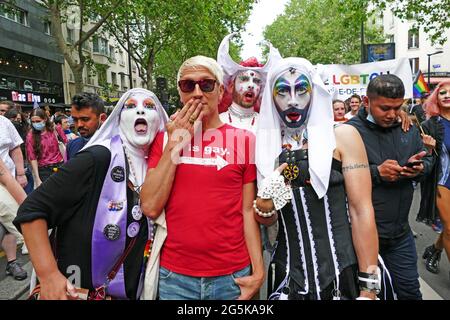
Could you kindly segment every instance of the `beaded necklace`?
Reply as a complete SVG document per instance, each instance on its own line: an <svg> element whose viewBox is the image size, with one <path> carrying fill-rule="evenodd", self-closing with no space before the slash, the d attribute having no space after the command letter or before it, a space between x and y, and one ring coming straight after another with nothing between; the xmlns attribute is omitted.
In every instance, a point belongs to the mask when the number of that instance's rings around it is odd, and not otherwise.
<svg viewBox="0 0 450 320"><path fill-rule="evenodd" d="M228 110L228 114L229 122L232 123L232 120L231 113L234 117L235 115L241 122L243 118L244 119L253 117L251 122L251 126L253 126L255 122L256 112L253 112L248 114L244 114L240 113L232 108L231 106Z"/></svg>
<svg viewBox="0 0 450 320"><path fill-rule="evenodd" d="M134 180L137 184L137 178L136 171L135 171L133 163L130 156L127 151L127 149L128 148L124 147L124 152L128 161L131 175L134 179ZM129 180L133 187L134 191L136 191L140 196L140 193L143 183L141 185L137 186L129 179Z"/></svg>
<svg viewBox="0 0 450 320"><path fill-rule="evenodd" d="M149 228L151 233L149 236L149 238L146 243L144 250L144 258L143 262L144 268L146 267L153 245L155 235L157 227L157 226L151 219L147 219L147 223L149 224ZM137 181L137 177L135 169L132 160L131 162L131 158L126 150L125 146L124 148L124 152L128 161L131 175L134 177L136 183ZM136 186L132 183L130 179L129 180L130 182L133 187L134 191L138 194L139 199L137 204L140 208L140 193L143 183L141 185L137 186Z"/></svg>

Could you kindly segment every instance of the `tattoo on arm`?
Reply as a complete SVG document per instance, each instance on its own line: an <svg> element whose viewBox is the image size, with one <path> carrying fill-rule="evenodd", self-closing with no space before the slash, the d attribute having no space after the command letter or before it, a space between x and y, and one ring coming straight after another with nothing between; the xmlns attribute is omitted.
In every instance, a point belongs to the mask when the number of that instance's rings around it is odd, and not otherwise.
<svg viewBox="0 0 450 320"><path fill-rule="evenodd" d="M358 169L368 169L369 167L369 165L367 164L353 164L343 167L342 168L342 173L347 172L351 170Z"/></svg>

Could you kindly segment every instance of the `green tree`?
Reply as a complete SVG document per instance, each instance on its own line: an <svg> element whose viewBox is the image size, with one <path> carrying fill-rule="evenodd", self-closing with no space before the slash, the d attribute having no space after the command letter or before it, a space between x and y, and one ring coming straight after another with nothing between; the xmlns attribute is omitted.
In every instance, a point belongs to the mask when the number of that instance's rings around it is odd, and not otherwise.
<svg viewBox="0 0 450 320"><path fill-rule="evenodd" d="M435 0L431 1L417 0L372 0L375 5L381 10L388 9L393 11L394 15L404 20L414 20L416 29L423 27L424 31L428 34L433 45L438 43L438 44L443 45L447 40L445 32L450 28L450 0Z"/></svg>
<svg viewBox="0 0 450 320"><path fill-rule="evenodd" d="M90 0L41 0L38 3L48 10L48 21L50 22L51 32L55 39L57 45L64 57L74 76L76 92L80 92L84 90L83 75L83 71L86 66L93 66L93 62L90 53L83 49L88 41L99 31L101 27L111 16L113 12L119 11L120 6L125 0L104 0L100 1ZM68 26L73 30L78 32L78 40L74 41L69 41L64 37L63 26ZM94 22L88 25L89 20Z"/></svg>
<svg viewBox="0 0 450 320"><path fill-rule="evenodd" d="M281 15L270 25L264 30L264 37L280 50L283 57L294 56L307 58L313 63L335 63L352 64L360 61L361 53L361 24L365 23L364 35L366 43L384 42L381 28L366 23L368 17L367 10L367 1L359 0L346 1L340 0L292 0L286 8L285 13Z"/></svg>
<svg viewBox="0 0 450 320"><path fill-rule="evenodd" d="M247 21L254 1L250 0L233 0L205 1L178 0L167 1L136 0L128 1L125 7L126 14L115 15L107 24L107 30L115 36L120 44L135 60L141 76L149 89L153 89L156 77L166 77L169 81L169 85L173 86L177 71L181 63L189 57L200 54L212 57L216 57L218 47L221 40L227 33L241 29Z"/></svg>

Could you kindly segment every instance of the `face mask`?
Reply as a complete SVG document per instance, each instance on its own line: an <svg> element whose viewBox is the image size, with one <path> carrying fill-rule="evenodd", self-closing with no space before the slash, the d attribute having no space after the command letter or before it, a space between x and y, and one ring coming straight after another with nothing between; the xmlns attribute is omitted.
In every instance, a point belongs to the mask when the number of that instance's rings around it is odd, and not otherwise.
<svg viewBox="0 0 450 320"><path fill-rule="evenodd" d="M370 122L376 124L376 122L372 115L370 113L368 114L366 119Z"/></svg>
<svg viewBox="0 0 450 320"><path fill-rule="evenodd" d="M120 130L122 138L127 140L132 145L139 148L150 145L159 130L160 124L160 118L157 111L157 106L151 97L145 94L139 94L135 94L129 97L126 101L120 116Z"/></svg>
<svg viewBox="0 0 450 320"><path fill-rule="evenodd" d="M36 123L32 123L33 128L36 130L40 131L44 130L45 126L45 122L40 122Z"/></svg>
<svg viewBox="0 0 450 320"><path fill-rule="evenodd" d="M370 122L374 124L377 124L375 120L371 114L370 109L370 103L369 106L367 109L367 114L368 112L366 119Z"/></svg>
<svg viewBox="0 0 450 320"><path fill-rule="evenodd" d="M280 117L287 127L292 128L298 128L306 122L308 115L311 100L312 90L310 82L307 76L303 74L299 71L293 68L283 73L276 79L273 90L273 99Z"/></svg>

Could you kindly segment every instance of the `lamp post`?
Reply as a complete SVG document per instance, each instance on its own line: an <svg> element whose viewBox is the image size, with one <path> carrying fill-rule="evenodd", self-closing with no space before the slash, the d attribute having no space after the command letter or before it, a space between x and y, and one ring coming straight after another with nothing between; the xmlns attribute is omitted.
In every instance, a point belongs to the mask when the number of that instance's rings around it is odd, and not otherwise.
<svg viewBox="0 0 450 320"><path fill-rule="evenodd" d="M432 87L431 86L430 79L430 62L431 64L430 59L431 61L430 57L433 55L439 54L444 52L442 50L429 54L427 54L428 58L428 88Z"/></svg>

